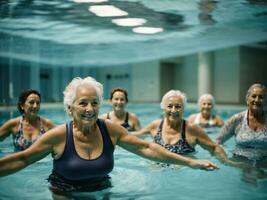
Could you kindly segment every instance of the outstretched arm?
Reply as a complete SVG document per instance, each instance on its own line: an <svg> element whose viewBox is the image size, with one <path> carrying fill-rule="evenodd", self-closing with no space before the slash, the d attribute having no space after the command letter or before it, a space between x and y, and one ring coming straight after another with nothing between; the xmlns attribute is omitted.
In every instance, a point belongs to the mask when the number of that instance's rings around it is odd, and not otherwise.
<svg viewBox="0 0 267 200"><path fill-rule="evenodd" d="M18 118L14 118L16 119L11 119L4 123L0 128L0 141L2 141L12 133L12 129L18 124L19 120Z"/></svg>
<svg viewBox="0 0 267 200"><path fill-rule="evenodd" d="M221 144L222 144L232 137L235 133L235 127L239 124L237 123L241 123L243 113L239 113L235 115L228 120L226 121L225 125L224 125L216 139L216 143Z"/></svg>
<svg viewBox="0 0 267 200"><path fill-rule="evenodd" d="M221 162L227 165L234 166L232 167L237 167L242 169L246 169L248 167L247 165L243 163L230 160L227 155L223 148L218 144L212 141L204 131L204 130L197 126L193 128L197 129L195 131L195 135L197 135L197 143L202 147L207 150L213 155Z"/></svg>
<svg viewBox="0 0 267 200"><path fill-rule="evenodd" d="M189 167L198 169L213 170L218 168L216 165L206 160L197 160L182 156L171 152L167 150L161 146L157 144L146 141L138 138L130 134L129 133L128 135L126 130L118 129L116 128L117 133L119 133L119 137L117 139L117 144L127 150L138 155L151 160L161 162L172 164L189 166Z"/></svg>
<svg viewBox="0 0 267 200"><path fill-rule="evenodd" d="M196 137L197 141L196 139L197 144L198 144L203 148L207 150L213 155L221 162L223 163L227 163L229 160L227 156L227 155L222 147L211 140L208 135L207 135L203 129L196 125L192 125L194 126L190 127L192 134Z"/></svg>
<svg viewBox="0 0 267 200"><path fill-rule="evenodd" d="M44 118L43 117L43 121L45 128L46 132L47 131L55 127L55 125L50 119Z"/></svg>
<svg viewBox="0 0 267 200"><path fill-rule="evenodd" d="M148 134L152 134L152 133L157 127L158 120L156 120L152 122L148 124L148 125L141 129L136 131L132 131L131 134L133 135L140 136L138 135Z"/></svg>
<svg viewBox="0 0 267 200"><path fill-rule="evenodd" d="M0 176L3 176L11 174L16 172L41 159L48 155L48 154L53 152L53 148L56 144L61 142L64 137L65 136L61 133L63 132L65 127L61 126L60 126L47 132L43 135L32 145L27 149L23 151L9 155L0 159Z"/></svg>
<svg viewBox="0 0 267 200"><path fill-rule="evenodd" d="M141 129L141 125L139 120L137 116L133 113L131 113L131 116L133 117L131 117L133 121L134 127L134 129L138 131L139 130Z"/></svg>

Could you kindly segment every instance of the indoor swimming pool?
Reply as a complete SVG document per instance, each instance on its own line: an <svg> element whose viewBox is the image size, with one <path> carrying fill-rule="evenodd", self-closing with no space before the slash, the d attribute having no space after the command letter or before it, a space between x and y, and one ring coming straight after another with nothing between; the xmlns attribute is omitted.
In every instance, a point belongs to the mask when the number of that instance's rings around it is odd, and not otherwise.
<svg viewBox="0 0 267 200"><path fill-rule="evenodd" d="M158 200L167 199L196 200L194 199L217 200L233 199L240 200L265 200L267 196L266 190L267 186L267 180L259 180L256 182L253 177L249 177L245 180L240 170L227 166L221 164L207 152L197 148L197 157L203 159L208 159L214 162L220 166L219 170L210 172L198 170L194 170L187 167L180 168L171 166L167 167L163 167L132 154L118 147L115 152L115 165L111 175L113 188L103 193L97 193L93 195L85 192L82 196L73 199L100 199L123 200ZM46 179L50 174L52 167L52 158L48 156L27 168L13 175L0 178L0 200L7 200L16 199L25 200L29 199L40 200L51 200L52 198ZM161 117L162 113L159 104L128 104L128 110L137 114L143 126L152 120ZM56 108L42 108L40 114L51 119L57 124L61 124L69 119L63 110L63 106ZM216 109L216 112L226 119L234 113L239 112L245 108L240 107L225 107ZM0 157L4 156L13 152L11 137L0 144ZM12 115L13 117L17 115L15 111L10 112L1 111L1 124ZM231 151L234 144L232 140L224 146L228 154L231 155ZM196 111L197 107L188 107L185 114L185 118L191 113ZM100 114L110 110L110 105L103 105L101 109ZM211 138L214 138L220 129L213 129L209 134ZM147 136L145 139L151 140Z"/></svg>

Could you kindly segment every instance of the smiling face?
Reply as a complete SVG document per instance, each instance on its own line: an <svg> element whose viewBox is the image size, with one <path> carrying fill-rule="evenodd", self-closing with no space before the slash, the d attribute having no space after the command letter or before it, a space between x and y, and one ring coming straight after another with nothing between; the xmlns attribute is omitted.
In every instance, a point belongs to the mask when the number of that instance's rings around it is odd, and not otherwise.
<svg viewBox="0 0 267 200"><path fill-rule="evenodd" d="M249 95L247 97L247 104L249 109L251 110L258 111L262 111L267 104L267 97L266 90L265 90L262 88L258 87L254 87L251 91Z"/></svg>
<svg viewBox="0 0 267 200"><path fill-rule="evenodd" d="M182 97L178 96L170 96L166 101L164 108L165 116L169 121L177 121L182 120L183 112L184 112L183 101Z"/></svg>
<svg viewBox="0 0 267 200"><path fill-rule="evenodd" d="M100 103L99 98L95 89L95 88L88 86L81 86L77 88L76 94L76 98L73 104L70 108L70 111L72 116L75 123L84 126L91 126L95 125L99 113Z"/></svg>
<svg viewBox="0 0 267 200"><path fill-rule="evenodd" d="M22 106L21 104L21 109L22 109L25 116L37 116L40 109L40 97L36 94L33 93L29 95L26 99L25 103Z"/></svg>
<svg viewBox="0 0 267 200"><path fill-rule="evenodd" d="M208 115L208 117L211 113L213 108L213 103L211 99L209 98L203 98L205 99L201 100L200 105L200 112L204 115Z"/></svg>
<svg viewBox="0 0 267 200"><path fill-rule="evenodd" d="M112 106L114 111L124 111L125 107L127 103L127 101L124 93L120 91L116 91L113 95L111 101Z"/></svg>

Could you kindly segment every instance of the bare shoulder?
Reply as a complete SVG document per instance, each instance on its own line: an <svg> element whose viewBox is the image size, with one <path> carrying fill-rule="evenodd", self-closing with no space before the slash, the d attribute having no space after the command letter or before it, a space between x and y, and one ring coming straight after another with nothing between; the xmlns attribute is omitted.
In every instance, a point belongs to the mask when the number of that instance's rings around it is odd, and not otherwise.
<svg viewBox="0 0 267 200"><path fill-rule="evenodd" d="M156 126L159 126L162 121L162 119L155 119L157 120L153 120L150 124L152 124Z"/></svg>
<svg viewBox="0 0 267 200"><path fill-rule="evenodd" d="M15 117L17 118L13 118L7 121L5 124L10 127L14 127L18 125L20 123L21 117Z"/></svg>
<svg viewBox="0 0 267 200"><path fill-rule="evenodd" d="M55 126L53 122L49 119L48 118L44 118L42 117L41 119L43 124L45 124L43 125L49 129L53 128Z"/></svg>
<svg viewBox="0 0 267 200"><path fill-rule="evenodd" d="M150 127L150 131L152 135L155 135L162 121L162 119L155 119L157 120L153 120L148 126Z"/></svg>
<svg viewBox="0 0 267 200"><path fill-rule="evenodd" d="M191 133L192 135L199 136L197 135L202 134L204 133L205 135L205 132L200 126L189 121L186 121L186 127L189 133Z"/></svg>
<svg viewBox="0 0 267 200"><path fill-rule="evenodd" d="M108 119L104 119L104 121L106 125L108 131L108 135L109 134L114 145L117 143L118 139L124 135L128 135L129 134L126 129L122 127L122 126L115 123Z"/></svg>
<svg viewBox="0 0 267 200"><path fill-rule="evenodd" d="M102 119L107 119L107 114L109 113L105 113L101 115L98 117Z"/></svg>
<svg viewBox="0 0 267 200"><path fill-rule="evenodd" d="M189 115L189 117L187 119L188 121L193 122L195 119L197 114L193 114Z"/></svg>
<svg viewBox="0 0 267 200"><path fill-rule="evenodd" d="M215 120L217 125L222 126L224 125L224 121L219 115L215 115Z"/></svg>
<svg viewBox="0 0 267 200"><path fill-rule="evenodd" d="M44 137L46 137L46 139L50 140L50 139L57 143L57 142L61 141L66 138L66 133L67 129L66 128L66 124L62 124L57 126L52 129L51 129L44 134Z"/></svg>
<svg viewBox="0 0 267 200"><path fill-rule="evenodd" d="M134 113L129 113L129 121L132 122L135 126L136 124L139 130L140 127L140 122L136 114Z"/></svg>
<svg viewBox="0 0 267 200"><path fill-rule="evenodd" d="M137 120L138 118L136 114L134 113L127 112L129 113L129 118L131 118Z"/></svg>

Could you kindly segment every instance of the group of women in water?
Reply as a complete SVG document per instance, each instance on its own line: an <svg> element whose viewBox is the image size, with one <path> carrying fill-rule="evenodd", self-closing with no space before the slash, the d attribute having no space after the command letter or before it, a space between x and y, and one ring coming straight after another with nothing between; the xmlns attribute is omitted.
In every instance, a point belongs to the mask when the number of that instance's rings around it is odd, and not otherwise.
<svg viewBox="0 0 267 200"><path fill-rule="evenodd" d="M202 95L199 99L200 113L194 114L185 119L183 115L186 107L187 99L185 94L178 90L170 90L163 97L160 105L164 115L162 119L156 119L141 129L139 118L133 113L126 111L126 105L128 101L127 91L121 88L114 88L110 95L110 102L112 106L112 111L99 116L99 111L103 96L103 85L91 77L82 78L76 77L68 84L64 92L64 108L71 118L70 122L56 126L49 120L39 116L38 112L40 108L41 96L36 90L28 90L22 93L17 107L23 116L8 121L0 127L0 137L1 141L12 133L15 149L22 151L0 158L0 176L5 176L14 173L43 158L49 154L53 155L53 170L48 179L50 183L50 188L54 195L59 196L67 193L99 191L110 187L111 183L109 175L114 166L114 150L116 145L145 158L159 162L178 165L183 165L198 169L211 170L219 169L217 165L207 160L200 160L195 157L195 146L198 145L209 152L224 164L240 168L245 172L250 171L256 167L261 172L256 175L264 179L267 165L267 88L260 84L254 84L248 89L246 97L247 110L236 114L225 122L213 112L215 104L213 96L209 94ZM221 145L233 136L235 137L236 146L230 159ZM216 140L212 140L202 127L223 126ZM150 133L153 138L152 142L140 138L139 135Z"/></svg>

